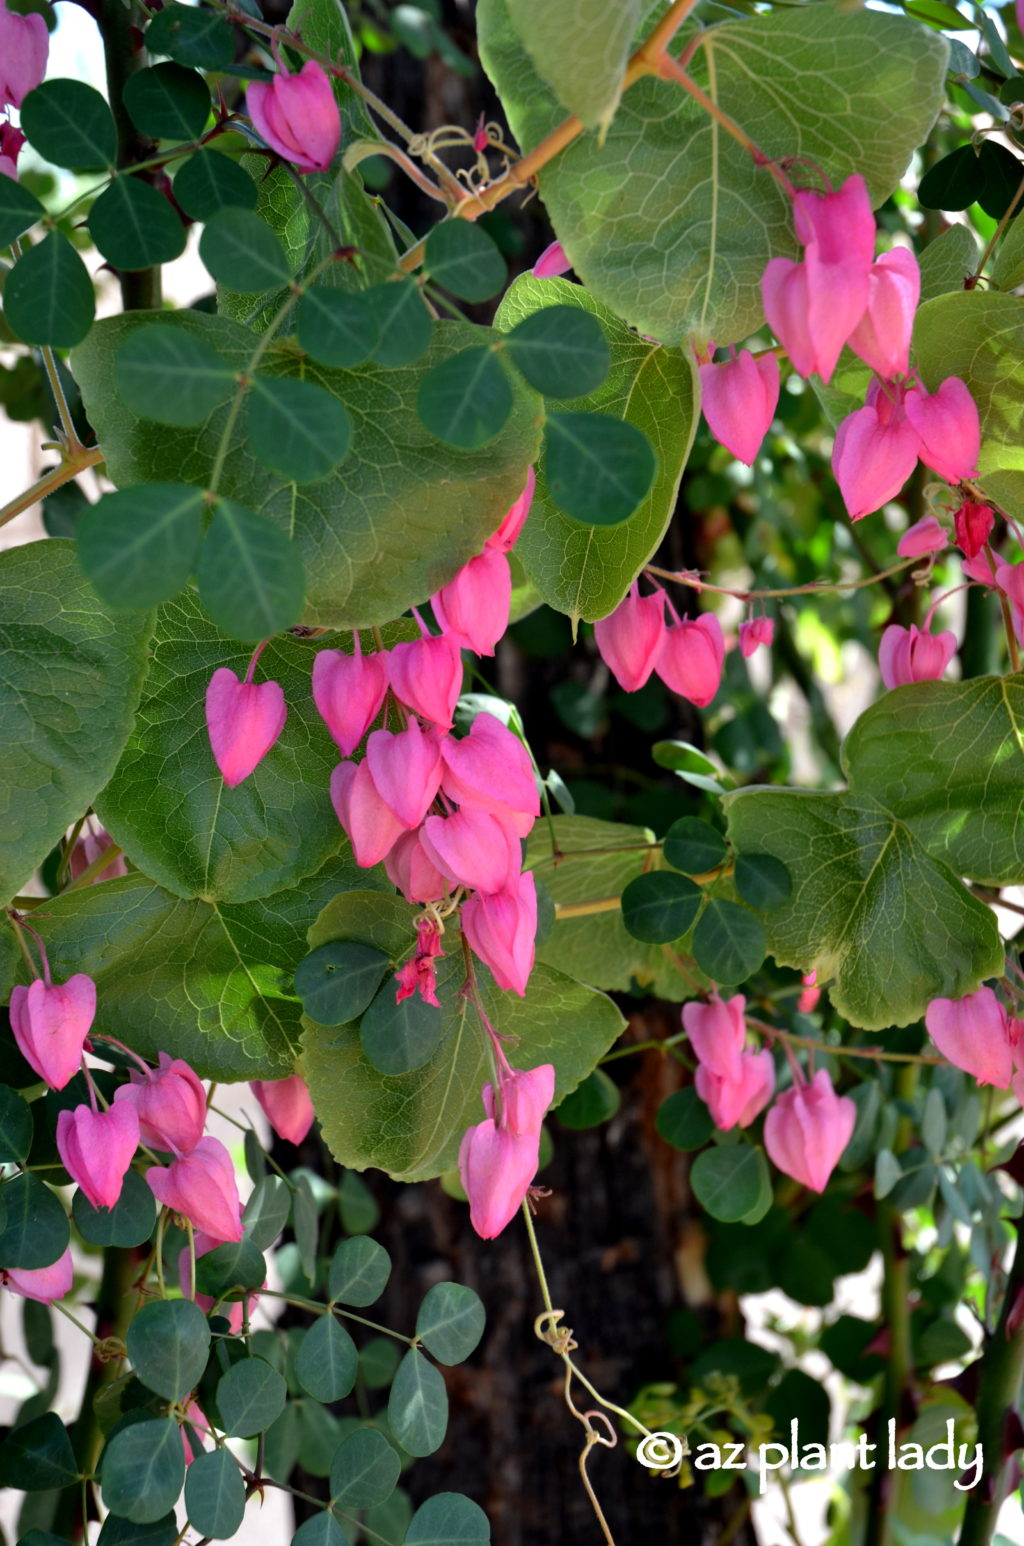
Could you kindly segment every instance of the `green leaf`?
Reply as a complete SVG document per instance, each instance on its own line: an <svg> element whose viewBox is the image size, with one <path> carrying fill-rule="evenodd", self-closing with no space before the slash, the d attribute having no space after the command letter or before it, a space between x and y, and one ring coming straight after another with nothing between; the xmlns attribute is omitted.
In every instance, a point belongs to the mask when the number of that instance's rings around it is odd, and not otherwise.
<svg viewBox="0 0 1024 1546"><path fill-rule="evenodd" d="M265 1175L258 1181L243 1210L242 1218L247 1237L261 1253L269 1249L286 1225L291 1205L291 1199L288 1185L278 1176Z"/></svg>
<svg viewBox="0 0 1024 1546"><path fill-rule="evenodd" d="M341 1164L360 1169L372 1164L401 1179L427 1179L454 1168L463 1131L481 1119L480 1089L489 1076L483 1049L461 991L464 977L458 941L454 938L438 972L438 995L444 1017L444 1039L430 1063L410 1074L383 1079L366 1060L355 1028L324 1029L307 1022L303 1038L303 1067L327 1142ZM497 989L483 970L479 977L482 1001L490 1022L513 1049L521 1039L527 1067L550 1061L556 1069L556 1104L586 1076L621 1031L622 1018L611 1001L545 966L536 966L525 1001ZM396 955L409 952L414 937L413 910L396 897L355 893L337 898L309 933L312 947L336 937L357 938Z"/></svg>
<svg viewBox="0 0 1024 1546"><path fill-rule="evenodd" d="M134 271L172 261L184 251L187 233L182 221L170 202L151 185L137 177L118 174L96 201L89 214L89 230L96 247L111 266L119 270Z"/></svg>
<svg viewBox="0 0 1024 1546"><path fill-rule="evenodd" d="M539 440L538 399L521 382L514 383L514 412L499 438L478 452L443 448L419 422L414 407L424 372L469 345L496 340L497 335L466 323L441 326L421 367L386 371L373 363L352 371L333 371L317 365L287 342L270 345L261 363L261 376L314 381L343 402L354 424L353 448L343 467L320 483L300 489L264 468L243 436L232 436L217 491L251 509L293 539L307 567L307 599L301 614L304 623L332 626L382 626L431 593L482 547L522 489ZM125 338L139 326L154 326L154 313L122 314L99 324L74 358L74 371L105 454L108 473L120 489L139 482L180 480L186 467L190 483L208 483L229 411L227 403L197 430L158 430L114 392L114 359ZM180 310L166 323L208 343L235 373L249 370L253 350L252 332L224 318ZM416 542L409 541L409 509L416 509Z"/></svg>
<svg viewBox="0 0 1024 1546"><path fill-rule="evenodd" d="M513 361L532 387L546 396L561 399L572 399L594 393L604 384L611 369L611 352L600 324L591 312L563 304L557 304L532 312L513 328L506 338L506 347Z"/></svg>
<svg viewBox="0 0 1024 1546"><path fill-rule="evenodd" d="M876 1199L881 1200L885 1198L902 1178L902 1169L897 1158L889 1149L883 1148L876 1154L874 1173L874 1194Z"/></svg>
<svg viewBox="0 0 1024 1546"><path fill-rule="evenodd" d="M397 1003L395 986L392 980L382 988L363 1014L360 1026L360 1042L368 1062L380 1073L390 1076L403 1075L421 1067L434 1056L444 1033L442 1014L436 1006L427 1004L417 992Z"/></svg>
<svg viewBox="0 0 1024 1546"><path fill-rule="evenodd" d="M251 1238L246 1237L238 1242L227 1242L203 1254L196 1262L196 1290L213 1298L255 1291L263 1285L266 1275L266 1263L260 1249Z"/></svg>
<svg viewBox="0 0 1024 1546"><path fill-rule="evenodd" d="M329 1312L320 1316L304 1337L296 1363L296 1374L304 1389L316 1400L327 1403L340 1400L349 1395L355 1384L358 1360L355 1344L346 1329Z"/></svg>
<svg viewBox="0 0 1024 1546"><path fill-rule="evenodd" d="M377 341L372 351L372 357L382 367L395 368L417 362L430 346L432 330L430 318L418 286L409 279L376 285L363 292L363 301L369 308L377 329Z"/></svg>
<svg viewBox="0 0 1024 1546"><path fill-rule="evenodd" d="M162 63L136 72L128 77L123 89L124 104L136 127L144 134L155 140L168 139L184 142L198 138L206 126L211 107L210 91L203 77L194 70L184 68L174 63Z"/></svg>
<svg viewBox="0 0 1024 1546"><path fill-rule="evenodd" d="M509 379L489 345L463 351L444 360L424 376L417 395L417 413L424 426L442 442L460 449L472 450L489 443L501 432L512 411L514 399Z"/></svg>
<svg viewBox="0 0 1024 1546"><path fill-rule="evenodd" d="M742 982L756 971L764 959L766 948L765 932L758 918L747 908L725 899L711 897L697 924L692 941L692 952L699 969L715 982L732 985Z"/></svg>
<svg viewBox="0 0 1024 1546"><path fill-rule="evenodd" d="M117 155L117 130L109 106L99 91L79 80L63 78L48 80L27 94L21 106L21 127L31 145L43 159L55 165L77 171L103 170L113 166Z"/></svg>
<svg viewBox="0 0 1024 1546"><path fill-rule="evenodd" d="M75 530L81 568L104 601L114 608L147 609L176 595L189 580L201 539L204 492L181 484L146 484L106 495L83 512Z"/></svg>
<svg viewBox="0 0 1024 1546"><path fill-rule="evenodd" d="M72 1202L72 1216L77 1229L87 1243L104 1248L110 1247L129 1248L140 1245L150 1238L155 1224L157 1211L154 1195L142 1176L130 1168L124 1178L119 1199L111 1209L95 1209L80 1188L76 1190Z"/></svg>
<svg viewBox="0 0 1024 1546"><path fill-rule="evenodd" d="M546 418L544 448L546 484L553 502L566 514L588 526L616 526L629 519L652 487L657 469L656 455L646 434L627 421L596 413L552 413Z"/></svg>
<svg viewBox="0 0 1024 1546"><path fill-rule="evenodd" d="M366 1307L376 1302L384 1292L391 1272L391 1261L387 1251L369 1236L357 1236L341 1242L336 1249L330 1265L328 1277L328 1294L331 1301L359 1307Z"/></svg>
<svg viewBox="0 0 1024 1546"><path fill-rule="evenodd" d="M318 1274L319 1219L315 1198L308 1175L299 1175L293 1199L293 1229L301 1268L309 1283L314 1284Z"/></svg>
<svg viewBox="0 0 1024 1546"><path fill-rule="evenodd" d="M314 383L290 379L278 380L255 376L251 382L248 407L248 431L254 452L263 464L284 477L303 484L319 481L335 470L347 457L352 443L352 425L347 411L337 398Z"/></svg>
<svg viewBox="0 0 1024 1546"><path fill-rule="evenodd" d="M381 1503L393 1493L401 1471L401 1462L394 1448L378 1430L363 1427L347 1436L339 1446L333 1458L330 1473L330 1491L333 1505L346 1511L364 1508Z"/></svg>
<svg viewBox="0 0 1024 1546"><path fill-rule="evenodd" d="M338 1521L330 1512L326 1510L305 1520L292 1537L291 1546L349 1546L349 1538Z"/></svg>
<svg viewBox="0 0 1024 1546"><path fill-rule="evenodd" d="M313 285L302 296L298 304L296 332L299 344L312 358L322 364L336 368L350 369L365 362L377 345L379 336L376 316L363 297L328 288L324 285Z"/></svg>
<svg viewBox="0 0 1024 1546"><path fill-rule="evenodd" d="M448 1400L444 1380L439 1371L417 1349L410 1349L402 1359L392 1383L387 1410L389 1424L396 1439L408 1453L417 1456L432 1454L444 1441L448 1419Z"/></svg>
<svg viewBox="0 0 1024 1546"><path fill-rule="evenodd" d="M46 213L40 201L22 185L11 178L4 178L0 191L0 248L5 248L31 228Z"/></svg>
<svg viewBox="0 0 1024 1546"><path fill-rule="evenodd" d="M142 1528L128 1520L111 1513L106 1516L95 1546L175 1546L179 1532L174 1512L170 1512Z"/></svg>
<svg viewBox="0 0 1024 1546"><path fill-rule="evenodd" d="M485 1327L486 1317L483 1303L472 1289L456 1283L438 1283L428 1290L419 1308L416 1323L416 1336L439 1362L449 1366L457 1365L470 1356L479 1343Z"/></svg>
<svg viewBox="0 0 1024 1546"><path fill-rule="evenodd" d="M429 1499L418 1508L405 1534L405 1546L489 1546L491 1539L490 1524L482 1509L475 1503L463 1495L455 1493L441 1493Z"/></svg>
<svg viewBox="0 0 1024 1546"><path fill-rule="evenodd" d="M919 263L921 275L921 303L951 291L963 292L965 279L976 271L979 255L979 249L976 237L969 227L959 224L951 226L930 242L921 253ZM1001 251L1011 232L1017 232L1018 226L1012 225L997 252L996 269L999 264ZM996 283L1009 288L997 279Z"/></svg>
<svg viewBox="0 0 1024 1546"><path fill-rule="evenodd" d="M537 466L537 485L529 519L515 550L546 602L574 618L599 619L614 610L640 569L658 547L670 520L698 418L699 385L694 361L688 352L670 351L639 337L580 286L558 279L538 279L528 275L517 279L501 303L495 323L504 330L554 307L570 307L597 319L608 343L613 364L604 385L586 398L587 408L614 416L642 430L657 452L657 471L651 490L630 519L615 527L584 526L564 513L551 498L545 458Z"/></svg>
<svg viewBox="0 0 1024 1546"><path fill-rule="evenodd" d="M28 1492L56 1490L67 1486L78 1479L80 1472L65 1425L55 1413L48 1412L14 1429L0 1446L0 1484Z"/></svg>
<svg viewBox="0 0 1024 1546"><path fill-rule="evenodd" d="M610 1120L617 1112L621 1103L621 1096L615 1083L601 1068L592 1071L582 1083L558 1106L557 1115L562 1126L575 1130L582 1130L599 1125Z"/></svg>
<svg viewBox="0 0 1024 1546"><path fill-rule="evenodd" d="M753 1211L763 1191L769 1175L763 1151L746 1143L738 1143L709 1148L698 1155L690 1170L690 1183L697 1199L711 1216L723 1222L739 1222Z"/></svg>
<svg viewBox="0 0 1024 1546"><path fill-rule="evenodd" d="M11 330L26 343L69 349L80 343L90 331L95 313L95 299L92 281L82 260L62 232L54 231L22 254L6 277L3 294L5 318Z"/></svg>
<svg viewBox="0 0 1024 1546"><path fill-rule="evenodd" d="M104 1503L110 1511L141 1525L161 1520L178 1499L185 1477L184 1451L177 1423L169 1418L139 1421L117 1432L107 1443L100 1462L100 1477Z"/></svg>
<svg viewBox="0 0 1024 1546"><path fill-rule="evenodd" d="M174 179L173 188L175 198L187 215L196 220L207 221L221 209L229 207L253 208L258 196L256 184L230 156L205 148L198 151L182 163Z"/></svg>
<svg viewBox="0 0 1024 1546"><path fill-rule="evenodd" d="M353 941L333 941L312 952L302 960L295 974L295 991L302 1000L305 1013L319 1024L327 1026L345 1024L357 1019L373 998L392 962L383 952Z"/></svg>
<svg viewBox="0 0 1024 1546"><path fill-rule="evenodd" d="M243 294L252 294L291 282L291 272L280 240L264 219L254 211L236 206L228 206L210 217L200 238L199 256L214 279Z"/></svg>
<svg viewBox="0 0 1024 1546"><path fill-rule="evenodd" d="M583 134L540 171L540 195L578 275L594 296L638 331L674 346L691 337L725 344L745 338L764 323L760 284L766 261L775 256L797 257L789 201L779 187L678 83L649 76L632 84L605 138ZM689 69L698 85L773 158L803 156L824 170L835 187L854 172L863 174L876 207L892 192L944 100L947 42L916 22L868 9L845 13L812 4L706 28ZM523 150L529 151L564 118L564 110L535 67L511 24L507 0L481 0L477 13L481 57ZM564 25L565 8L551 8L551 24Z"/></svg>
<svg viewBox="0 0 1024 1546"><path fill-rule="evenodd" d="M702 896L700 888L683 876L663 871L639 875L628 884L622 894L622 919L627 932L640 941L653 944L671 943L687 932L697 916Z"/></svg>
<svg viewBox="0 0 1024 1546"><path fill-rule="evenodd" d="M0 1086L0 1163L24 1164L28 1157L33 1135L33 1118L31 1108L16 1091L6 1086Z"/></svg>
<svg viewBox="0 0 1024 1546"><path fill-rule="evenodd" d="M710 1139L714 1130L714 1124L709 1112L693 1086L687 1086L669 1096L658 1109L656 1116L656 1127L660 1136L674 1147L684 1151L701 1149Z"/></svg>
<svg viewBox="0 0 1024 1546"><path fill-rule="evenodd" d="M709 823L693 817L683 817L672 823L664 837L663 854L666 864L689 875L700 875L718 869L728 857L728 847L722 835Z"/></svg>
<svg viewBox="0 0 1024 1546"><path fill-rule="evenodd" d="M462 219L452 218L433 227L426 241L424 267L430 277L453 295L468 302L485 302L503 289L507 278L505 261L493 240L483 229Z"/></svg>
<svg viewBox="0 0 1024 1546"><path fill-rule="evenodd" d="M195 1457L187 1469L184 1496L187 1516L192 1527L203 1536L219 1540L231 1539L240 1527L245 1513L246 1491L238 1462L227 1448L221 1447Z"/></svg>
<svg viewBox="0 0 1024 1546"><path fill-rule="evenodd" d="M130 1324L126 1339L128 1356L139 1378L150 1390L172 1402L181 1402L196 1385L205 1368L211 1340L210 1329L203 1311L191 1299L156 1301L143 1305Z"/></svg>
<svg viewBox="0 0 1024 1546"><path fill-rule="evenodd" d="M208 70L216 70L231 63L234 57L234 35L230 26L218 12L175 3L169 5L150 22L145 34L145 46L151 53L169 55L180 63Z"/></svg>
<svg viewBox="0 0 1024 1546"><path fill-rule="evenodd" d="M338 1209L343 1229L349 1234L369 1233L376 1227L380 1217L380 1210L373 1195L358 1175L351 1171L343 1171L338 1184Z"/></svg>
<svg viewBox="0 0 1024 1546"><path fill-rule="evenodd" d="M570 8L553 7L544 0L508 0L509 17L541 78L552 88L559 102L588 128L606 130L618 107L626 65L637 29L649 8L640 0L579 0Z"/></svg>
<svg viewBox="0 0 1024 1546"><path fill-rule="evenodd" d="M960 146L928 168L921 180L918 191L920 202L927 208L934 209L965 210L978 199L983 183L983 169L977 152L973 144Z"/></svg>
<svg viewBox="0 0 1024 1546"><path fill-rule="evenodd" d="M0 1187L0 1265L7 1269L36 1269L50 1266L58 1260L68 1245L70 1234L67 1218L56 1195L33 1174L20 1173Z"/></svg>
<svg viewBox="0 0 1024 1546"><path fill-rule="evenodd" d="M233 394L236 374L207 342L174 324L142 325L126 337L117 355L117 388L123 402L159 424L187 427L200 424Z"/></svg>
<svg viewBox="0 0 1024 1546"><path fill-rule="evenodd" d="M945 1103L941 1091L934 1087L929 1090L925 1100L921 1123L921 1136L927 1150L933 1156L941 1155L946 1143L948 1126Z"/></svg>
<svg viewBox="0 0 1024 1546"><path fill-rule="evenodd" d="M280 1414L286 1404L286 1385L283 1376L261 1357L242 1358L222 1376L217 1385L216 1401L226 1435L238 1437L253 1437L267 1429Z"/></svg>
<svg viewBox="0 0 1024 1546"><path fill-rule="evenodd" d="M792 877L784 865L769 855L737 855L734 868L734 881L738 895L749 906L761 911L771 908L788 899L792 891Z"/></svg>
<svg viewBox="0 0 1024 1546"><path fill-rule="evenodd" d="M202 606L214 623L232 638L255 643L296 623L303 604L305 573L299 550L277 526L235 501L221 497L217 502L214 516L204 540L195 572Z"/></svg>

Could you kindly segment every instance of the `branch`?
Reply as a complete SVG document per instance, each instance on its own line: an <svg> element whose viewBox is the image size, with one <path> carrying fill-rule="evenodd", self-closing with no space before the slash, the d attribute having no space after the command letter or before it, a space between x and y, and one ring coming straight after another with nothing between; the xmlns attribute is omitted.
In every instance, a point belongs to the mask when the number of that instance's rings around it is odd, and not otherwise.
<svg viewBox="0 0 1024 1546"><path fill-rule="evenodd" d="M978 1440L983 1446L983 1474L978 1484L969 1494L958 1546L989 1546L1001 1506L1008 1494L1013 1471L1004 1452L1005 1425L1008 1417L1016 1411L1024 1370L1024 1319L1020 1312L1020 1299L1024 1291L1024 1254L1020 1221L1014 1221L1016 1236L1013 1262L1008 1279L1001 1314L995 1330L987 1340L980 1364L980 1378L976 1412L978 1423Z"/></svg>

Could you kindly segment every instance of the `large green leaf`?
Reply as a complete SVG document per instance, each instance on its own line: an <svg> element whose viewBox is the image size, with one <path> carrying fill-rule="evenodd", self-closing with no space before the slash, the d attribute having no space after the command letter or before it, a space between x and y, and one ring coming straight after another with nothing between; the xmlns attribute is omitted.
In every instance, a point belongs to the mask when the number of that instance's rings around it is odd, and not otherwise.
<svg viewBox="0 0 1024 1546"><path fill-rule="evenodd" d="M292 974L306 952L306 931L332 896L352 886L373 887L379 874L359 872L351 862L332 858L315 877L260 901L236 904L179 899L138 874L71 892L47 902L45 922L39 923L58 979L84 970L98 985L97 1031L113 1035L151 1059L165 1049L190 1061L203 1077L227 1080L274 1079L290 1075L299 1044L301 1005L293 995Z"/></svg>
<svg viewBox="0 0 1024 1546"><path fill-rule="evenodd" d="M633 35L646 8L645 0L576 0L572 6L552 6L548 0L509 0L509 14L538 72L568 111L577 115L588 128L597 128L611 121L619 99Z"/></svg>
<svg viewBox="0 0 1024 1546"><path fill-rule="evenodd" d="M667 350L637 336L582 287L562 280L521 276L504 296L495 324L505 332L546 306L574 306L598 318L611 350L612 368L601 386L589 396L570 402L574 411L590 409L619 417L647 434L657 454L658 468L651 490L630 518L614 527L583 526L558 509L548 491L543 457L537 467L537 484L530 517L515 550L547 602L575 619L598 620L614 610L640 569L660 543L672 515L681 476L693 440L699 411L699 388L695 364L687 354ZM550 400L552 410L565 406Z"/></svg>
<svg viewBox="0 0 1024 1546"><path fill-rule="evenodd" d="M83 812L111 776L129 733L142 685L152 614L112 614L80 573L72 541L51 539L14 548L0 555L0 640L3 662L0 672L0 901L14 895L64 832Z"/></svg>
<svg viewBox="0 0 1024 1546"><path fill-rule="evenodd" d="M515 405L502 431L481 450L456 450L437 441L416 417L416 396L426 372L466 348L495 340L491 330L454 322L435 325L433 345L416 365L388 370L372 362L348 371L316 365L286 343L272 345L261 365L262 376L315 382L337 397L348 409L353 425L352 449L339 471L313 484L295 485L262 465L238 429L223 467L219 491L273 522L293 538L306 564L307 600L302 621L330 626L367 626L383 623L433 593L482 547L521 490L540 439L539 398L518 378L512 383ZM216 409L198 430L177 431L140 418L115 392L115 358L120 344L137 326L152 326L154 313L134 313L101 321L74 356L74 370L106 457L107 470L117 485L181 479L201 487L208 480L229 406ZM243 370L252 358L253 334L225 318L183 311L173 314L172 326L210 344L233 370Z"/></svg>
<svg viewBox="0 0 1024 1546"><path fill-rule="evenodd" d="M484 1117L479 1091L491 1075L482 1030L461 990L465 976L459 932L450 924L438 976L438 994L445 1020L445 1035L437 1052L422 1068L402 1076L382 1076L366 1061L357 1027L323 1028L307 1020L303 1036L303 1064L325 1138L339 1162L353 1170L376 1166L405 1181L428 1179L454 1167L463 1131ZM481 994L490 1022L504 1039L512 1065L526 1068L549 1062L556 1068L555 1104L579 1084L622 1030L622 1016L609 999L539 963L532 972L526 999L498 990L484 968L479 971ZM414 910L398 898L354 892L333 902L310 932L309 943L314 948L330 938L357 939L400 958L414 949Z"/></svg>
<svg viewBox="0 0 1024 1546"><path fill-rule="evenodd" d="M771 176L676 83L645 76L626 92L602 147L596 132L583 135L540 171L540 191L576 272L594 295L642 332L674 345L691 336L727 343L752 333L763 321L759 279L770 256L797 256L788 201ZM832 6L810 4L709 28L690 68L702 89L772 157L807 156L837 184L855 171L864 174L875 206L893 190L942 104L948 48L945 40L914 21L869 10L842 13ZM564 111L537 71L509 19L508 0L482 0L477 10L481 55L523 149L530 150L563 119Z"/></svg>

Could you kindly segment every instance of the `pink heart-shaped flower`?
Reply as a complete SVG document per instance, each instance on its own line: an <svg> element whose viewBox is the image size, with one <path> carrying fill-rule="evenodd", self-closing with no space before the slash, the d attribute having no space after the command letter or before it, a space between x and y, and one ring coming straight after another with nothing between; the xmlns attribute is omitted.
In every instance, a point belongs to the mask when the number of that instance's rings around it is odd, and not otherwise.
<svg viewBox="0 0 1024 1546"><path fill-rule="evenodd" d="M278 683L271 681L259 683L241 682L229 668L220 668L213 673L206 695L206 716L212 752L227 786L233 789L250 775L277 740L284 726L287 713L283 691Z"/></svg>

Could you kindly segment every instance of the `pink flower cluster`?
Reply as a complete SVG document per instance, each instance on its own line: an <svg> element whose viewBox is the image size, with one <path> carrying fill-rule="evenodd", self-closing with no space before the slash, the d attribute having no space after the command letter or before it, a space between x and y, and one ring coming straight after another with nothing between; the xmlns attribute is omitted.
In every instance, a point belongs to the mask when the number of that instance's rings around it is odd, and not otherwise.
<svg viewBox="0 0 1024 1546"><path fill-rule="evenodd" d="M719 689L726 646L717 617L710 612L693 619L679 617L666 593L658 586L651 595L641 596L636 581L615 611L594 625L595 638L600 654L621 687L628 692L638 691L655 672L669 688L701 708L708 705ZM669 625L665 620L666 604L673 619Z"/></svg>
<svg viewBox="0 0 1024 1546"><path fill-rule="evenodd" d="M745 998L740 994L724 1002L715 994L707 1004L687 1003L682 1010L683 1025L699 1061L694 1084L719 1130L748 1126L765 1109L775 1092L775 1069L770 1051L752 1051L746 1047ZM777 1096L765 1119L764 1138L767 1153L780 1170L814 1191L822 1192L851 1135L856 1121L856 1105L847 1097L837 1096L826 1070L820 1070L808 1081L794 1062L794 1085Z"/></svg>

